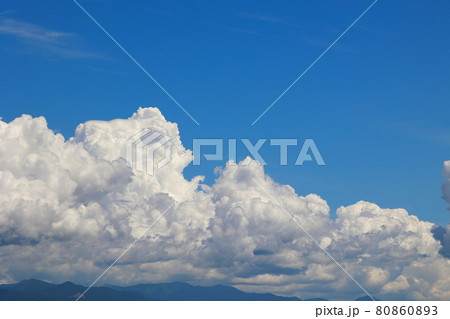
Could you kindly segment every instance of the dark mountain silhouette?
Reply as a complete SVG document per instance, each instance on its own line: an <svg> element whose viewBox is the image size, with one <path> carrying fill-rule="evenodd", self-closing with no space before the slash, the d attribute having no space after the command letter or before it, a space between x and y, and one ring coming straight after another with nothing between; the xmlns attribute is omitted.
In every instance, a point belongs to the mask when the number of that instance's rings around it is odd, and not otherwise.
<svg viewBox="0 0 450 319"><path fill-rule="evenodd" d="M230 286L221 285L209 286L195 286L187 283L179 282L173 282L171 283L147 284L141 284L125 287L117 286L93 287L79 300L88 301L203 301L301 301L296 297L285 297L276 295L269 293L248 293ZM85 286L78 285L68 281L61 284L55 284L35 279L29 279L13 284L8 284L0 285L0 301L74 301L86 290ZM368 296L363 296L355 300L360 301L368 301L373 300ZM314 298L309 301L327 301L327 299L319 298Z"/></svg>
<svg viewBox="0 0 450 319"><path fill-rule="evenodd" d="M72 283L68 281L61 284L54 284L34 279L25 280L15 284L5 285L0 285L0 300L7 301L19 300L40 301L44 300L53 301L65 301L76 300L86 289L86 287ZM142 295L138 293L125 291L120 291L105 287L92 287L80 300L105 301L117 301L122 300L126 301L141 300L150 300L148 299L144 299Z"/></svg>
<svg viewBox="0 0 450 319"><path fill-rule="evenodd" d="M247 293L230 286L219 285L206 287L202 286L195 286L181 282L175 282L171 283L151 284L142 284L126 287L109 286L118 290L131 292L132 291L139 292L148 298L171 301L297 301L302 300L296 297L283 297L268 293Z"/></svg>
<svg viewBox="0 0 450 319"><path fill-rule="evenodd" d="M7 285L0 285L1 289L11 290L30 293L52 287L54 284L47 282L39 280L33 279L28 279L30 280L25 280L21 281L18 283Z"/></svg>
<svg viewBox="0 0 450 319"><path fill-rule="evenodd" d="M144 300L149 301L159 300L162 301L168 300L173 301L178 300L185 301L266 301L301 300L295 297L283 297L267 293L246 293L235 288L227 286L220 285L208 287L195 286L185 283L176 282L172 283L152 284L143 284L127 287L112 286L106 287L93 287L79 300L94 301L140 301ZM0 300L5 301L21 300L38 301L48 300L49 301L67 301L76 300L87 288L68 281L61 284L54 284L47 282L34 279L30 279L13 284L0 285Z"/></svg>

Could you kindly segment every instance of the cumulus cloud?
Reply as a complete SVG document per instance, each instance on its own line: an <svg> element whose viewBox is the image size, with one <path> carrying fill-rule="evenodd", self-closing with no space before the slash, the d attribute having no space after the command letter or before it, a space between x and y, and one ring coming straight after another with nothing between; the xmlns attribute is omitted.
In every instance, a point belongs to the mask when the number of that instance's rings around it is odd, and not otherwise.
<svg viewBox="0 0 450 319"><path fill-rule="evenodd" d="M450 160L445 162L444 161L444 166L443 173L445 180L444 185L443 183L442 189L443 197L445 201L450 204Z"/></svg>
<svg viewBox="0 0 450 319"><path fill-rule="evenodd" d="M446 227L436 226L433 230L433 234L436 239L440 242L442 246L439 252L445 257L450 259L450 223ZM450 161L445 161L444 166L443 173L445 180L444 184L442 185L442 189L443 199L450 203Z"/></svg>
<svg viewBox="0 0 450 319"><path fill-rule="evenodd" d="M156 220L152 227L105 276L102 282L125 284L182 280L200 284L224 283L249 291L270 292L301 297L354 298L364 293L308 236L298 225L309 233L357 280L372 294L382 299L450 299L448 275L450 263L441 253L442 241L435 238L436 225L420 220L403 209L383 209L374 204L362 201L337 210L337 219L330 218L330 209L325 200L314 194L300 196L289 185L280 185L264 173L263 167L253 160L248 166L228 165L219 171L219 176L213 185L203 185L201 176L187 181L182 171L192 160L192 153L182 145L177 125L166 121L157 108L141 108L129 118L106 121L91 121L78 125L74 136L68 140L48 129L45 119L25 115L9 123L0 121L0 276L4 283L34 277L56 281L70 280L89 284ZM125 161L125 142L146 127L170 137L171 162L151 175L131 169ZM444 174L448 181L450 164L446 163ZM288 217L278 204L282 205L295 221ZM448 186L444 186L444 197L448 198ZM162 157L164 150L160 148L156 155Z"/></svg>

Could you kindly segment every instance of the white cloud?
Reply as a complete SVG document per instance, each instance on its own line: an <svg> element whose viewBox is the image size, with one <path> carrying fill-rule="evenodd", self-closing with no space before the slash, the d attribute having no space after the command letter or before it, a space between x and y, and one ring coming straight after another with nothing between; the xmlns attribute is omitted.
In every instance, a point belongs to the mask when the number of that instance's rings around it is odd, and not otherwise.
<svg viewBox="0 0 450 319"><path fill-rule="evenodd" d="M449 260L440 255L441 244L432 236L435 225L420 220L403 209L383 209L374 204L362 201L337 210L337 220L330 219L330 210L325 200L314 194L299 197L291 186L278 184L264 173L263 168L253 161L247 166L227 165L212 186L203 185L200 180L191 181L184 179L183 170L192 160L192 153L182 146L177 125L166 121L157 108L139 109L131 118L108 121L90 121L79 125L73 138L68 140L48 129L44 118L33 118L25 115L9 123L0 122L0 269L4 282L33 277L58 281L70 280L89 284L112 263L117 256L175 201L173 206L151 229L105 276L103 282L122 284L181 280L205 284L219 283L230 284L249 291L263 291L302 297L353 298L363 294L351 279L311 241L309 237L289 218L272 198L279 203L370 292L379 298L450 299L448 285ZM125 141L146 127L171 137L172 162L152 175L130 170L123 158ZM444 173L448 181L448 165L447 161Z"/></svg>
<svg viewBox="0 0 450 319"><path fill-rule="evenodd" d="M400 291L403 291L409 288L410 286L407 279L404 275L400 275L393 281L389 282L383 286L382 291L388 293L396 293Z"/></svg>
<svg viewBox="0 0 450 319"><path fill-rule="evenodd" d="M10 18L5 18L0 15L0 34L11 36L26 44L28 48L33 48L35 52L39 52L40 54L51 55L66 58L98 58L101 57L97 54L80 49L80 42L75 47L73 43L78 37L78 35L73 33L56 31L34 24Z"/></svg>
<svg viewBox="0 0 450 319"><path fill-rule="evenodd" d="M52 31L42 27L36 25L13 19L2 19L0 25L0 33L8 34L17 36L23 38L29 39L37 41L48 42L58 42L60 39L74 36L74 34L62 32Z"/></svg>

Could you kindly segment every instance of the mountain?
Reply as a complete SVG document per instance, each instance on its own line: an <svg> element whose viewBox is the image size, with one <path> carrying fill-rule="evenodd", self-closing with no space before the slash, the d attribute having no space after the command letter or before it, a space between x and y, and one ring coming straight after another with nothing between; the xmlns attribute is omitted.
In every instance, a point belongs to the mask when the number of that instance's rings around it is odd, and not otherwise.
<svg viewBox="0 0 450 319"><path fill-rule="evenodd" d="M283 297L268 293L247 293L230 286L219 285L207 287L195 286L185 283L176 282L172 283L150 284L142 284L126 287L115 286L103 287L93 287L79 300L96 301L151 301L155 300L166 301L249 301L290 301L301 300L295 297ZM7 301L19 300L26 301L72 301L77 299L87 288L68 281L61 284L54 284L47 282L34 279L30 279L13 284L0 285L0 301Z"/></svg>
<svg viewBox="0 0 450 319"><path fill-rule="evenodd" d="M5 301L12 301L16 300L29 301L41 301L45 300L50 301L67 301L76 300L87 288L68 281L61 284L54 284L34 279L29 280L25 280L15 284L4 285L0 285L0 300ZM105 301L114 301L125 300L123 301L145 300L141 294L133 292L121 291L105 287L92 287L80 300Z"/></svg>
<svg viewBox="0 0 450 319"><path fill-rule="evenodd" d="M296 297L284 297L268 293L248 293L230 286L221 285L209 286L195 286L187 283L179 282L173 282L172 283L142 284L124 287L118 286L93 287L86 292L80 300L87 301L301 301ZM68 281L61 284L55 284L35 279L31 279L12 284L6 284L0 285L0 301L74 301L88 288ZM355 301L368 301L373 300L368 296L362 296ZM327 299L319 298L314 298L307 301L327 301Z"/></svg>
<svg viewBox="0 0 450 319"><path fill-rule="evenodd" d="M230 286L219 285L206 287L202 286L194 286L186 283L178 282L171 283L149 284L142 284L126 287L109 286L118 290L132 292L132 291L140 293L147 298L171 301L300 301L301 299L294 297L283 297L268 293L247 293Z"/></svg>

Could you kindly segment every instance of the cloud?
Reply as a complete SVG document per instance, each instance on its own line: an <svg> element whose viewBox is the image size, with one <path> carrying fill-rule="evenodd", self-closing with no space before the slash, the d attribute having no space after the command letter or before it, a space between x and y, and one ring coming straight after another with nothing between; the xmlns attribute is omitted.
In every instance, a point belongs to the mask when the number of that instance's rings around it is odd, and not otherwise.
<svg viewBox="0 0 450 319"><path fill-rule="evenodd" d="M183 175L183 170L192 160L192 153L182 145L177 125L167 121L157 108L141 108L129 118L106 121L89 121L78 126L74 136L68 140L48 129L45 118L25 115L9 123L0 121L0 270L4 282L8 282L34 277L55 281L69 280L89 284L99 275L136 239L156 220L155 224L102 279L102 283L128 284L145 282L184 281L200 284L230 284L248 291L270 292L307 298L316 297L353 299L363 294L357 285L283 212L278 203L333 256L357 280L371 293L380 299L450 299L449 282L450 261L441 254L442 241L435 238L436 225L420 220L403 209L383 209L375 204L362 201L337 210L337 219L330 218L330 209L326 201L316 194L299 196L291 186L278 184L264 172L264 168L253 161L247 166L228 165L219 171L219 176L213 185L203 185L201 176L188 181ZM159 170L153 176L130 169L125 162L125 141L146 127L170 137L171 163ZM163 157L164 150L160 149L155 156Z"/></svg>
<svg viewBox="0 0 450 319"><path fill-rule="evenodd" d="M436 239L440 242L442 246L439 252L446 258L450 259L450 223L446 227L436 226L433 230L433 234ZM445 161L444 166L443 173L445 180L444 184L442 185L442 189L443 199L450 204L450 161Z"/></svg>
<svg viewBox="0 0 450 319"><path fill-rule="evenodd" d="M450 160L445 162L444 161L444 166L443 173L445 180L445 181L442 187L443 199L449 203L450 205Z"/></svg>
<svg viewBox="0 0 450 319"><path fill-rule="evenodd" d="M52 31L36 25L12 19L2 19L0 26L0 32L4 34L8 34L27 39L43 42L51 42L56 43L60 41L61 39L75 36L74 34L61 32Z"/></svg>
<svg viewBox="0 0 450 319"><path fill-rule="evenodd" d="M382 291L388 293L397 293L401 291L403 291L409 288L410 286L406 277L402 275L400 275L393 281L389 282L383 286Z"/></svg>
<svg viewBox="0 0 450 319"><path fill-rule="evenodd" d="M35 52L46 55L51 55L66 58L100 58L97 54L85 51L75 44L78 37L77 34L52 30L46 28L38 25L10 18L4 18L0 16L0 34L12 36L26 45L28 49L31 48Z"/></svg>
<svg viewBox="0 0 450 319"><path fill-rule="evenodd" d="M433 234L436 240L440 242L442 247L439 252L446 258L450 259L450 223L446 227L436 226L433 230ZM443 173L445 180L444 184L442 185L442 189L443 199L450 203L450 161L445 161L444 166Z"/></svg>

